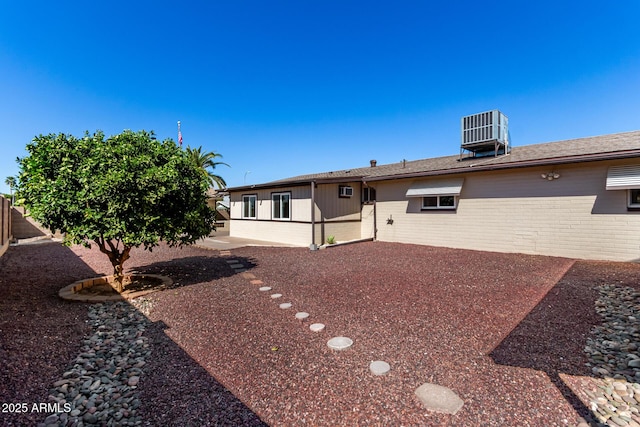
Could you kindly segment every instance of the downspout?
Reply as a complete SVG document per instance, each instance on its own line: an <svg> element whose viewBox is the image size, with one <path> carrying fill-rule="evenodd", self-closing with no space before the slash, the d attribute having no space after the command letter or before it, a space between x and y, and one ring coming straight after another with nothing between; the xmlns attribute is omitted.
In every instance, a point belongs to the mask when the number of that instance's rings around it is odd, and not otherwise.
<svg viewBox="0 0 640 427"><path fill-rule="evenodd" d="M377 241L377 213L376 200L374 200L373 203L373 211L374 231L374 235L373 237L374 241Z"/></svg>
<svg viewBox="0 0 640 427"><path fill-rule="evenodd" d="M317 250L317 247L315 239L315 181L311 181L311 232L312 236L311 237L311 241L310 250Z"/></svg>
<svg viewBox="0 0 640 427"><path fill-rule="evenodd" d="M376 201L374 198L373 203L373 214L374 230L373 240L376 241L377 239L377 210ZM367 183L363 178L362 182L364 186L368 188L372 188ZM374 161L372 161L372 167L374 167Z"/></svg>

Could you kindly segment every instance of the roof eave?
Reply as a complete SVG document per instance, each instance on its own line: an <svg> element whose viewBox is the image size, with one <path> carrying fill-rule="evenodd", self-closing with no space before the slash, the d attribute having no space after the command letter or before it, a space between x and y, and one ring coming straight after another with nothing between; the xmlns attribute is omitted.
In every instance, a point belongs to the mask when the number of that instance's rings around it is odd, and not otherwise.
<svg viewBox="0 0 640 427"><path fill-rule="evenodd" d="M349 177L342 176L340 177L326 177L310 178L301 180L283 181L279 181L267 183L228 188L227 191L232 192L237 192L248 191L267 188L275 188L294 187L311 185L312 182L319 184L356 182L360 182L366 177L359 175Z"/></svg>
<svg viewBox="0 0 640 427"><path fill-rule="evenodd" d="M640 157L640 149L635 149L608 153L599 153L541 159L510 162L494 164L486 164L482 165L472 164L465 168L445 169L415 172L404 174L397 174L373 177L365 177L364 179L369 182L431 176L448 175L459 174L473 172L511 169L540 166L599 161L625 159L627 158Z"/></svg>

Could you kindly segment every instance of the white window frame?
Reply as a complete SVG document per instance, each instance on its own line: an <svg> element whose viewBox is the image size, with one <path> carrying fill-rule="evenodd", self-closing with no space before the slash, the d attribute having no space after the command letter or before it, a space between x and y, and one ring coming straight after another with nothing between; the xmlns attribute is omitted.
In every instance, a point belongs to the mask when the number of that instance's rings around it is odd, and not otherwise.
<svg viewBox="0 0 640 427"><path fill-rule="evenodd" d="M353 195L353 187L349 185L339 185L339 197L342 198L351 198Z"/></svg>
<svg viewBox="0 0 640 427"><path fill-rule="evenodd" d="M640 188L636 189L628 189L627 192L627 207L629 208L636 209L640 209ZM634 196L634 191L636 194L636 198L637 202L633 202Z"/></svg>
<svg viewBox="0 0 640 427"><path fill-rule="evenodd" d="M242 218L245 219L256 219L257 217L257 195L253 194L254 195L243 195L242 198ZM253 200L253 216L249 216L245 215L245 208L251 205L247 205L247 203L251 203L251 200ZM250 207L249 210L250 212Z"/></svg>
<svg viewBox="0 0 640 427"><path fill-rule="evenodd" d="M454 194L441 194L443 195L422 196L422 201L421 210L456 210L458 203L458 196ZM453 206L441 205L441 197L453 197ZM436 206L426 206L424 200L428 198L430 199L432 198L436 198Z"/></svg>
<svg viewBox="0 0 640 427"><path fill-rule="evenodd" d="M291 192L280 192L271 194L272 205L271 212L272 216L272 220L281 221L291 221L292 201ZM288 196L288 208L287 217L283 217L283 196ZM279 206L279 211L276 217L276 206ZM276 204L276 198L277 198L280 203Z"/></svg>

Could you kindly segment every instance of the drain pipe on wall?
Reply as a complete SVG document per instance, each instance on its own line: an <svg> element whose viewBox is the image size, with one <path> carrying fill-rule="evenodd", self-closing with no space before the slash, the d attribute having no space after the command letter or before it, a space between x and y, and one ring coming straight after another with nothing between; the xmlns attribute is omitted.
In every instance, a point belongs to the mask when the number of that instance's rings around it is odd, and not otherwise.
<svg viewBox="0 0 640 427"><path fill-rule="evenodd" d="M373 202L373 211L374 233L373 240L376 241L377 241L377 208L376 204L377 202L375 199Z"/></svg>
<svg viewBox="0 0 640 427"><path fill-rule="evenodd" d="M310 250L313 251L319 250L317 244L316 246L315 235L315 181L311 181L311 232L312 236L311 237L311 241Z"/></svg>
<svg viewBox="0 0 640 427"><path fill-rule="evenodd" d="M373 228L374 226L373 235L373 240L376 241L377 239L377 210L376 201L374 198L373 203ZM363 179L362 182L363 185L368 188L373 188L375 192L375 188L371 187L367 184L366 180ZM371 166L375 168L375 161L371 160ZM377 195L376 198L377 200Z"/></svg>

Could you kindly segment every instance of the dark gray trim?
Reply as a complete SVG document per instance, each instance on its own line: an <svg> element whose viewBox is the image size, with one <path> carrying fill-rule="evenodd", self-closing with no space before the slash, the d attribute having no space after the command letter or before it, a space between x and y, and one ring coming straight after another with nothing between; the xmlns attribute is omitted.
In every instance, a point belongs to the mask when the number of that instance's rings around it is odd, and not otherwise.
<svg viewBox="0 0 640 427"><path fill-rule="evenodd" d="M572 156L534 160L530 160L506 163L479 165L471 165L467 168L460 168L421 172L417 172L398 175L398 174L374 177L367 177L366 181L380 181L435 176L439 176L459 174L474 172L513 169L550 165L558 165L622 159L640 157L640 150L629 150L629 151L610 153L602 153Z"/></svg>
<svg viewBox="0 0 640 427"><path fill-rule="evenodd" d="M313 224L311 221L290 220L282 220L262 219L240 218L233 218L233 217L229 220L238 221L266 222L285 223ZM316 225L321 224L329 224L350 223L354 223L361 222L361 218L356 220L338 220L330 221L324 220L315 222Z"/></svg>

